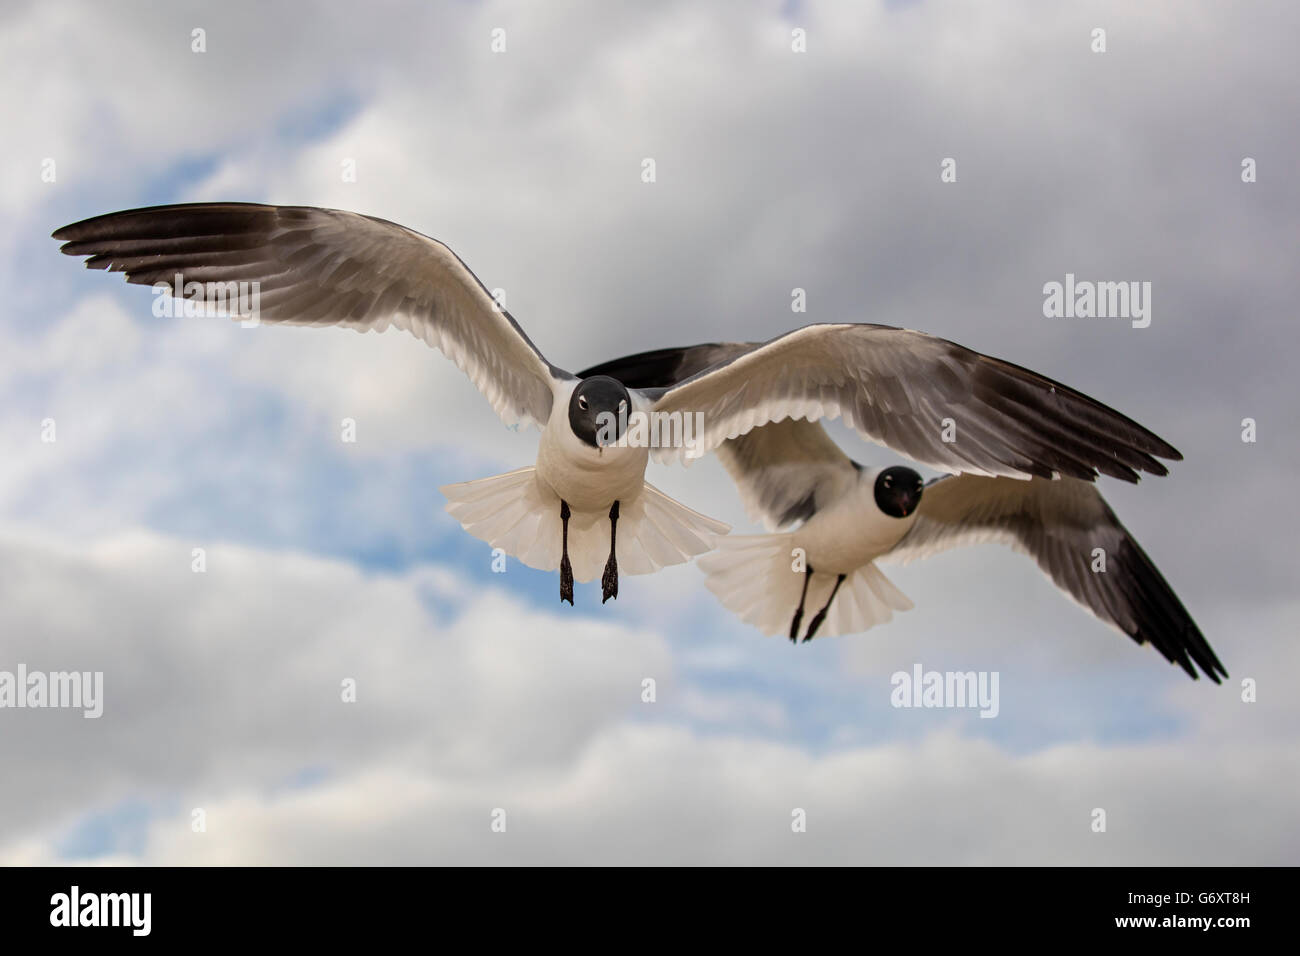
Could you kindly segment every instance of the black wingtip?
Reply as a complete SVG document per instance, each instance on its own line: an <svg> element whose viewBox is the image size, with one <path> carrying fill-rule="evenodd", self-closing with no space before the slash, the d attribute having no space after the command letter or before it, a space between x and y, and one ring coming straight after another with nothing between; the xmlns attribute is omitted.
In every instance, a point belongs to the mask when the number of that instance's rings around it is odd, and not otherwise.
<svg viewBox="0 0 1300 956"><path fill-rule="evenodd" d="M120 219L125 213L134 212L133 210L103 214L91 217L59 227L50 235L55 240L67 242L84 239L93 227L106 220L113 219Z"/></svg>
<svg viewBox="0 0 1300 956"><path fill-rule="evenodd" d="M1023 366L976 352L977 364L973 379L976 385L992 391L995 395L1012 397L1028 407L1042 405L1045 390L1054 400L1051 405L1072 427L1106 440L1106 444L1118 446L1145 458L1140 465L1132 463L1144 471L1156 473L1150 466L1154 457L1170 460L1182 460L1182 455L1170 444L1134 420L1088 395Z"/></svg>
<svg viewBox="0 0 1300 956"><path fill-rule="evenodd" d="M1139 644L1149 644L1171 663L1179 665L1193 680L1202 674L1218 685L1229 676L1227 671L1185 607L1141 547L1127 533L1117 555L1118 565L1114 570L1123 575L1124 588L1130 607L1134 609L1136 617L1131 628L1125 628L1131 638Z"/></svg>
<svg viewBox="0 0 1300 956"><path fill-rule="evenodd" d="M665 387L673 385L680 377L679 370L684 357L694 347L661 349L634 354L598 364L577 373L581 379L596 376L608 376L614 378L630 388Z"/></svg>
<svg viewBox="0 0 1300 956"><path fill-rule="evenodd" d="M692 346L664 348L633 354L599 364L577 373L580 378L603 375L615 378L629 388L649 389L669 387L712 365L722 357L747 348L748 344L732 343L706 343Z"/></svg>
<svg viewBox="0 0 1300 956"><path fill-rule="evenodd" d="M1229 679L1230 675L1216 657L1208 666L1202 665L1203 669L1199 671L1190 661L1182 660L1169 661L1170 663L1179 666L1193 680L1199 680L1201 676L1205 676L1216 685L1222 685L1223 681Z"/></svg>

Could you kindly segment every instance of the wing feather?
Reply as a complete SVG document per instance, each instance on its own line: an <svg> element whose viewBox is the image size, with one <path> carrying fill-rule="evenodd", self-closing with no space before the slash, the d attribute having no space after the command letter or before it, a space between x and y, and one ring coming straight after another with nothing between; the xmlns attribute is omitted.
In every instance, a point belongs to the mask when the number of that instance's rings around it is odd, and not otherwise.
<svg viewBox="0 0 1300 956"><path fill-rule="evenodd" d="M334 209L240 203L201 203L142 208L104 215L61 228L54 233L66 255L88 256L87 267L125 273L128 283L174 285L178 273L185 283L248 283L257 290L256 319L268 322L317 326L342 325L361 331L382 331L391 326L403 329L443 352L469 376L505 422L544 425L551 412L554 381L572 377L548 362L507 312L499 309L480 281L447 246L417 232L382 219ZM183 287L171 289L174 297L183 298Z"/></svg>
<svg viewBox="0 0 1300 956"><path fill-rule="evenodd" d="M791 418L812 421L839 416L868 439L938 470L1023 478L1056 474L1092 480L1100 473L1135 482L1139 473L1168 474L1157 458L1180 459L1178 451L1135 422L1091 398L1037 373L920 332L876 325L810 325L759 345L702 347L723 350L715 363L673 383L661 383L654 408L664 412L701 412L704 416L703 450L710 450L765 424ZM655 449L660 460L682 458L685 448Z"/></svg>
<svg viewBox="0 0 1300 956"><path fill-rule="evenodd" d="M913 527L882 560L905 563L958 547L985 542L999 542L1030 556L1057 586L1103 621L1142 644L1148 643L1195 678L1198 669L1216 683L1229 675L1180 600L1141 547L1115 515L1094 483L1072 478L1019 480L962 475L939 479L926 485ZM1095 548L1104 551L1105 571L1093 571Z"/></svg>
<svg viewBox="0 0 1300 956"><path fill-rule="evenodd" d="M717 447L716 454L737 486L747 515L774 531L805 520L855 482L857 467L817 422L788 419L755 427ZM580 372L580 378L607 374L630 388L653 389L671 385L717 363L745 353L754 347L752 343L712 343L692 347L655 350L607 362ZM734 401L743 402L747 386L743 382Z"/></svg>

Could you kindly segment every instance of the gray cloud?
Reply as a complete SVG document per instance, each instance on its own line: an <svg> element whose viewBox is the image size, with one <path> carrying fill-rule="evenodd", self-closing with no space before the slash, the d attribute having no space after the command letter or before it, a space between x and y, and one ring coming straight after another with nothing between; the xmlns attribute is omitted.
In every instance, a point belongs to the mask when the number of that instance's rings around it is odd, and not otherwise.
<svg viewBox="0 0 1300 956"><path fill-rule="evenodd" d="M112 712L99 723L51 713L3 714L6 765L32 768L5 791L0 842L10 860L46 859L62 827L141 793L170 801L149 830L145 860L651 860L953 862L1284 862L1295 855L1295 708L1278 682L1296 666L1293 344L1296 84L1287 66L1299 11L1285 5L806 5L791 22L776 4L379 5L365 16L284 4L175 5L143 15L85 5L13 7L0 23L7 138L0 160L0 285L13 309L0 332L3 552L4 659L106 669ZM744 631L711 603L692 567L640 580L596 623L534 608L527 571L506 576L511 596L464 599L482 580L412 558L441 533L431 459L452 478L475 478L530 461L536 437L510 434L451 365L410 338L150 320L148 295L56 256L48 231L80 216L169 198L266 200L341 206L394 219L446 240L508 304L551 359L574 370L624 352L713 339L762 339L807 321L872 321L921 328L1060 378L1140 420L1184 451L1170 478L1104 486L1107 496L1186 601L1235 678L1225 689L1193 684L1071 606L1021 558L984 548L889 572L918 608L868 635L790 650ZM1004 713L987 732L889 711L875 688L914 661L1004 672ZM1153 282L1153 325L1043 318L1042 285L1065 275ZM711 461L649 476L667 493L746 528L725 474ZM286 550L330 520L342 550L401 546L405 564L388 577ZM664 673L663 718L647 723L623 696L646 667ZM225 829L193 839L182 807L201 799ZM362 674L360 718L335 702L338 674ZM484 807L517 806L508 841L490 842ZM341 416L357 416L363 441L341 452L332 432ZM195 543L222 558L206 578L188 571ZM1114 807L1109 835L1087 832L1088 807ZM284 789L283 781L317 765L332 768L320 784ZM809 805L810 830L791 844L789 807ZM56 415L61 443L38 445L37 423ZM1239 678L1260 679L1259 704L1240 703ZM890 457L837 430L859 460ZM809 29L809 53L789 52L793 25ZM1092 27L1107 28L1109 53L1088 52ZM489 53L491 28L508 30L509 53ZM939 160L957 158L958 183L939 183ZM188 52L193 27L208 29L209 53ZM38 180L44 156L59 159L58 184ZM1241 418L1259 420L1258 444L1239 441ZM790 313L792 287L808 290L809 313ZM1258 183L1239 181L1242 157L1259 161ZM638 181L644 156L659 163L654 185ZM359 182L340 182L342 159L357 159Z"/></svg>

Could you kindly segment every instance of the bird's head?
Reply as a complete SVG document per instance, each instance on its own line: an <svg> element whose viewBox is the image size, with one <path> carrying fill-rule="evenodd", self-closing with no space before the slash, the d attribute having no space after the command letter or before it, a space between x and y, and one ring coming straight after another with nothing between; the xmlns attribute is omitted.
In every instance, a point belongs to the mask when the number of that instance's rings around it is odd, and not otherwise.
<svg viewBox="0 0 1300 956"><path fill-rule="evenodd" d="M902 466L895 466L883 470L876 477L874 487L874 498L879 509L886 515L896 518L905 518L916 510L920 502L924 484L921 475L912 469Z"/></svg>
<svg viewBox="0 0 1300 956"><path fill-rule="evenodd" d="M568 412L570 426L573 432L581 441L593 447L612 444L623 435L631 409L631 397L626 388L617 380L606 376L592 376L581 381L571 395Z"/></svg>

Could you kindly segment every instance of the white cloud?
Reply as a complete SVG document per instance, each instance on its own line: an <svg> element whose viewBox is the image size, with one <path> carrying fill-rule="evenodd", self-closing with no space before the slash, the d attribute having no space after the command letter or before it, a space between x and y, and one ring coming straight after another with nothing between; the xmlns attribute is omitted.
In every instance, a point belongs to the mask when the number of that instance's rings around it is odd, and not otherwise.
<svg viewBox="0 0 1300 956"><path fill-rule="evenodd" d="M1251 736L1244 716L1230 735L1205 726L1175 739L1132 745L1065 744L1018 755L950 729L933 731L915 745L839 746L818 754L762 738L763 727L801 719L756 694L710 694L675 676L666 641L654 633L528 607L503 590L481 591L456 572L426 566L398 576L365 574L336 561L229 546L210 549L207 574L193 574L185 542L140 533L97 542L89 549L9 535L0 550L9 573L0 584L0 631L10 636L5 663L105 671L105 713L93 723L51 711L0 713L11 729L0 748L6 766L45 765L45 772L11 777L0 819L0 857L10 863L47 862L78 815L135 795L168 805L149 826L142 853L113 859L156 863L675 862L1078 863L1282 862L1298 848L1290 825L1298 759L1285 734ZM809 833L790 834L790 812L797 806L809 812ZM1109 832L1092 834L1089 815L1096 805L1108 810ZM658 702L641 702L641 679L658 676ZM507 809L507 836L490 833L490 812ZM357 680L358 703L341 702L340 680ZM207 813L207 833L189 830L193 806ZM322 773L301 786L285 784L313 767ZM1204 698L1180 705L1195 715Z"/></svg>
<svg viewBox="0 0 1300 956"><path fill-rule="evenodd" d="M1189 762L1178 746L1099 749L1081 745L1016 759L986 744L939 734L915 748L880 747L818 757L751 739L699 737L680 728L619 725L595 735L579 759L544 776L512 774L469 780L396 768L364 770L309 788L270 794L246 790L204 804L208 830L192 833L188 811L153 823L141 858L116 857L115 862L218 865L321 864L804 864L1182 865L1287 863L1300 847L1290 821L1292 793L1284 789L1253 794L1251 815L1235 809L1265 761L1283 778L1300 770L1293 755L1237 748L1203 753L1204 761ZM29 839L0 854L7 864L52 862L48 847ZM791 832L794 809L806 811L807 833ZM1096 808L1106 810L1106 833L1091 831ZM505 810L506 832L491 832L496 809Z"/></svg>
<svg viewBox="0 0 1300 956"><path fill-rule="evenodd" d="M143 20L107 7L24 5L0 29L7 137L0 163L0 279L12 316L0 331L0 517L0 627L7 661L102 667L109 677L107 716L1 713L0 757L25 769L0 795L0 856L10 862L48 861L70 825L142 794L158 806L143 861L427 861L1280 862L1294 856L1296 706L1278 681L1295 668L1291 485L1300 452L1285 438L1290 340L1287 249L1297 210L1279 171L1296 151L1283 10L1239 5L1173 31L1157 6L1006 7L930 2L801 7L810 53L793 57L779 5L436 5L301 13L293 4L168 7ZM150 318L148 292L58 258L47 233L64 220L174 197L330 204L388 217L446 240L508 304L550 359L573 370L620 353L705 340L765 338L801 321L879 321L924 328L1066 379L1151 425L1188 454L1171 478L1105 492L1188 603L1235 678L1223 689L1190 682L1069 604L1020 557L983 549L889 572L918 607L870 634L796 648L747 633L717 609L689 566L636 582L599 620L529 602L526 571L488 590L470 569L427 563L439 502L428 459L475 478L532 460L536 435L508 433L461 374L413 338ZM889 672L917 661L1003 671L1003 711L992 739L971 739L960 720L881 712ZM1092 269L1155 279L1158 310L1150 335L1040 320L1041 282ZM649 475L667 493L746 528L727 477L714 461ZM400 573L366 573L351 562L253 545L267 536L310 548L328 520L352 554L403 547ZM1085 50L1095 17L1108 23L1113 51L1099 60ZM1260 157L1262 182L1244 192L1235 170L1242 154ZM939 191L937 160L959 156L960 187ZM336 699L340 676L357 675L362 700L350 711ZM1248 413L1261 418L1261 443L1242 446L1236 424ZM490 807L510 808L509 837L487 833ZM810 809L807 839L788 833L791 806ZM340 418L357 419L359 444L339 450ZM1091 835L1086 812L1110 809L1112 832ZM505 25L511 52L492 56L487 29ZM209 809L210 833L189 833L191 805ZM793 285L808 288L810 313L788 311ZM1260 702L1242 704L1236 682L1258 678ZM192 27L208 28L208 54L188 51ZM658 183L637 181L642 157L658 159ZM209 573L189 572L193 546L208 548ZM640 704L640 680L658 679L659 703ZM59 160L58 184L39 182L44 156ZM45 416L58 420L58 444L38 441ZM358 183L340 180L343 158L358 160ZM847 438L855 458L889 456Z"/></svg>

